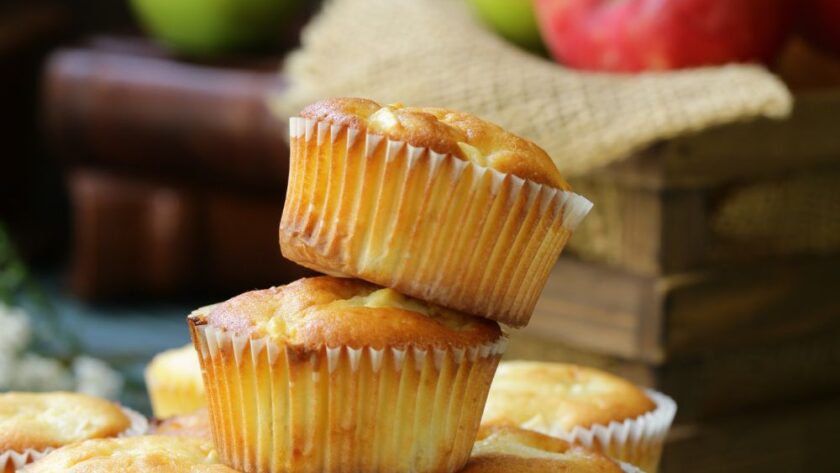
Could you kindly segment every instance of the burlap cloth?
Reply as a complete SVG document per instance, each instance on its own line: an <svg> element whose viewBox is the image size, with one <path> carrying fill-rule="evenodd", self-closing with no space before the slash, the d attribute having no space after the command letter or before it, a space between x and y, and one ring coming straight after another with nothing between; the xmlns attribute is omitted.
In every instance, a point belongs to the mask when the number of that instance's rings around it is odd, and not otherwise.
<svg viewBox="0 0 840 473"><path fill-rule="evenodd" d="M594 74L571 70L512 46L479 24L462 0L327 0L324 9L303 33L301 49L291 55L283 68L292 86L271 103L284 116L296 115L304 105L328 96L363 96L387 103L399 101L409 105L441 106L475 113L532 140L545 148L574 187L595 202L595 207L568 245L568 250L585 259L621 265L633 258L633 249L623 243L633 231L622 212L623 190L591 179L591 171L621 159L654 142L729 123L763 117L782 118L791 113L792 96L781 81L761 66L740 65L637 75ZM750 258L789 253L836 251L840 246L837 191L840 175L816 173L759 181L726 192L726 198L711 199L703 222L691 222L707 234L707 260L743 260L743 249L750 248Z"/></svg>
<svg viewBox="0 0 840 473"><path fill-rule="evenodd" d="M791 94L779 80L761 67L738 65L664 73L651 73L632 76L587 73L566 69L550 61L519 50L477 24L461 0L328 0L322 12L304 31L301 49L290 56L284 67L292 86L272 103L286 117L297 113L304 105L328 96L363 96L387 103L400 101L409 105L440 106L472 112L530 139L545 148L565 175L573 177L628 156L631 152L655 141L722 124L759 117L784 117L791 111Z"/></svg>

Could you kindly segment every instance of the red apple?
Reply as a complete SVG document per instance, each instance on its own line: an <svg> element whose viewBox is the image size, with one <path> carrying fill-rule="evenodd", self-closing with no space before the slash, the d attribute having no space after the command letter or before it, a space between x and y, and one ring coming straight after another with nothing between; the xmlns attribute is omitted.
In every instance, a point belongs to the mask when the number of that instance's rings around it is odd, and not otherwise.
<svg viewBox="0 0 840 473"><path fill-rule="evenodd" d="M824 50L840 56L840 0L802 0L799 8L801 21L800 28L802 35L810 43Z"/></svg>
<svg viewBox="0 0 840 473"><path fill-rule="evenodd" d="M572 67L590 70L631 72L647 70L664 70L739 62L770 62L777 56L792 25L794 0L535 0L538 19L544 40L556 60Z"/></svg>

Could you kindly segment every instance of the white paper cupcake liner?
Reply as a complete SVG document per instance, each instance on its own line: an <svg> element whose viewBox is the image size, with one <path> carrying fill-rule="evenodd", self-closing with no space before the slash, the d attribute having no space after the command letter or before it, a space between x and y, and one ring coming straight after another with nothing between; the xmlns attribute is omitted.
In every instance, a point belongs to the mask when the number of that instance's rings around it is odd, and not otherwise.
<svg viewBox="0 0 840 473"><path fill-rule="evenodd" d="M245 472L291 472L386 471L394 473L455 472L468 460L493 374L506 344L504 336L494 343L465 349L447 348L396 347L381 349L341 346L310 350L280 345L268 338L253 339L234 335L206 325L198 325L190 318L190 327L204 373L214 440L220 456L227 465Z"/></svg>
<svg viewBox="0 0 840 473"><path fill-rule="evenodd" d="M286 257L305 266L329 274L364 279L437 304L515 326L527 324L550 271L570 235L591 208L591 202L578 195L488 168L451 156L351 128L303 118L290 119L291 155L289 184L280 230L281 249Z"/></svg>
<svg viewBox="0 0 840 473"><path fill-rule="evenodd" d="M130 420L130 427L118 435L118 437L129 437L143 435L147 433L149 429L149 421L145 416L133 410L123 406L121 408L124 413Z"/></svg>
<svg viewBox="0 0 840 473"><path fill-rule="evenodd" d="M8 471L12 472L23 468L26 464L31 463L45 456L56 449L54 447L41 450L33 449L26 449L21 452L10 450L0 453L0 473L3 473ZM148 430L149 426L148 421L145 416L131 409L121 406L122 411L129 419L130 423L129 427L118 435L118 437L126 437L144 435Z"/></svg>
<svg viewBox="0 0 840 473"><path fill-rule="evenodd" d="M655 409L638 417L620 422L615 421L607 425L597 424L588 428L576 427L569 432L560 426L530 425L523 423L522 427L544 433L585 447L599 450L613 458L634 465L649 473L656 473L665 439L675 416L677 408L675 401L666 395L653 390L646 390L647 394L656 405Z"/></svg>
<svg viewBox="0 0 840 473"><path fill-rule="evenodd" d="M625 462L618 462L624 473L648 473L635 466Z"/></svg>
<svg viewBox="0 0 840 473"><path fill-rule="evenodd" d="M22 468L27 464L36 461L54 450L52 447L44 450L27 449L21 452L10 450L0 453L0 472L13 472Z"/></svg>

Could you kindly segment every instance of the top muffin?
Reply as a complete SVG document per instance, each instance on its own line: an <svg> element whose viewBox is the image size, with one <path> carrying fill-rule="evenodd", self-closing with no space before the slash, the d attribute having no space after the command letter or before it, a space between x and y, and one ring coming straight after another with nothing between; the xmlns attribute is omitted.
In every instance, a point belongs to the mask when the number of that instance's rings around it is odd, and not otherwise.
<svg viewBox="0 0 840 473"><path fill-rule="evenodd" d="M539 146L472 115L442 108L383 106L372 100L356 98L332 98L310 105L290 121L290 167L286 198L279 230L279 242L284 257L309 268L335 276L359 278L444 307L518 327L527 325L552 267L571 234L591 208L591 202L572 192L548 155Z"/></svg>
<svg viewBox="0 0 840 473"><path fill-rule="evenodd" d="M376 348L407 346L471 346L492 343L501 338L501 330L496 323L457 312L405 296L391 289L383 288L361 281L323 276L302 279L284 286L244 293L223 303L197 310L190 316L194 321L253 338L270 337L285 344L310 349L317 349L327 346L371 347Z"/></svg>
<svg viewBox="0 0 840 473"><path fill-rule="evenodd" d="M30 393L8 392L0 395L0 451L11 450L19 452L29 449L41 451L92 438L113 437L127 430L131 424L131 419L115 404L109 401L75 393Z"/></svg>
<svg viewBox="0 0 840 473"><path fill-rule="evenodd" d="M547 153L535 144L471 114L442 108L426 107L406 107L399 104L382 105L370 99L358 98L331 98L307 106L299 115L303 117L345 126L381 135L418 147L423 147L505 173L555 188L566 190L571 189Z"/></svg>

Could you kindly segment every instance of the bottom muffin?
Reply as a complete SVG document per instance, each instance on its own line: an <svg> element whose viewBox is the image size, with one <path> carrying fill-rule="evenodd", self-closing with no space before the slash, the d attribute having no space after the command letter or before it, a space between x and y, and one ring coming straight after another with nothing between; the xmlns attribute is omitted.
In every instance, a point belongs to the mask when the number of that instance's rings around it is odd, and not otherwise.
<svg viewBox="0 0 840 473"><path fill-rule="evenodd" d="M315 472L386 471L390 473L457 472L469 458L490 384L506 341L497 323L451 311L361 281L328 277L301 279L286 286L246 293L223 303L194 312L188 319L204 374L214 441L225 464L245 472Z"/></svg>
<svg viewBox="0 0 840 473"><path fill-rule="evenodd" d="M22 473L184 473L237 473L233 470L220 464L210 442L182 437L140 436L116 439L102 439L90 440L58 449L26 467Z"/></svg>
<svg viewBox="0 0 840 473"><path fill-rule="evenodd" d="M513 427L481 428L470 461L461 473L642 473L637 469L627 464L622 465L597 452L574 446L562 440L534 432Z"/></svg>

